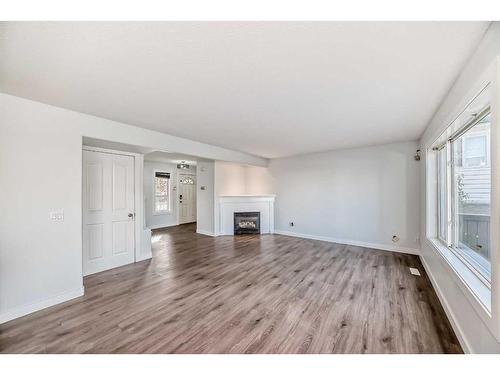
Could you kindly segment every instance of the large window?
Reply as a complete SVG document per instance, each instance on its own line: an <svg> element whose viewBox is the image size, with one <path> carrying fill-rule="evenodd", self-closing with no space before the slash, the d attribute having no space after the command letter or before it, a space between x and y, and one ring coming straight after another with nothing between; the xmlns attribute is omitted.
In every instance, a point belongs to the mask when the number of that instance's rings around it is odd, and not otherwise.
<svg viewBox="0 0 500 375"><path fill-rule="evenodd" d="M452 157L452 178L453 188L452 192L453 206L453 213L452 217L453 229L452 240L455 248L481 275L491 280L490 250L491 171L489 153L490 125L490 114L486 113L461 135L451 141Z"/></svg>
<svg viewBox="0 0 500 375"><path fill-rule="evenodd" d="M154 179L154 210L155 214L159 214L164 213L170 211L170 173L160 172L155 172Z"/></svg>
<svg viewBox="0 0 500 375"><path fill-rule="evenodd" d="M472 270L489 285L491 281L490 230L491 202L490 122L490 114L489 109L485 109L452 135L446 142L434 148L437 154L437 207L438 216L437 225L437 237L447 246Z"/></svg>

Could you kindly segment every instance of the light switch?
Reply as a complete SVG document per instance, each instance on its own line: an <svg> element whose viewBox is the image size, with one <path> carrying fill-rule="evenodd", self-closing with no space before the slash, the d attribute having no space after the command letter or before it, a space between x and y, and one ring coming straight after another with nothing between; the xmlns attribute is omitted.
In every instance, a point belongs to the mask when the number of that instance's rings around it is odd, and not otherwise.
<svg viewBox="0 0 500 375"><path fill-rule="evenodd" d="M49 219L52 221L56 221L61 222L59 221L64 221L64 211L60 209L58 210L53 210L49 211Z"/></svg>

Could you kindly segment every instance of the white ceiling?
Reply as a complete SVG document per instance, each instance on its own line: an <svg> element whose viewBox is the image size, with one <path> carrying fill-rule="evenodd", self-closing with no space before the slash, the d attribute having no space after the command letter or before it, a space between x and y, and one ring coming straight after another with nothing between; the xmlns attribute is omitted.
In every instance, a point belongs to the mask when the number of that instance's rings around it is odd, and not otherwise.
<svg viewBox="0 0 500 375"><path fill-rule="evenodd" d="M203 142L270 158L324 150L418 139L439 104L487 28L488 22L219 22L31 23L8 23L0 25L0 91L58 106Z"/></svg>

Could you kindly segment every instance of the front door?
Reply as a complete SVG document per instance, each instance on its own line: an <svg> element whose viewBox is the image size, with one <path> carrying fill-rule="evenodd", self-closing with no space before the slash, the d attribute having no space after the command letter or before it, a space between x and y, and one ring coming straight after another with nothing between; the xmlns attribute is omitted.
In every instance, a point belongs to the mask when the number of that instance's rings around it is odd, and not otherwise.
<svg viewBox="0 0 500 375"><path fill-rule="evenodd" d="M179 174L179 224L194 222L196 221L196 177L193 175L189 175Z"/></svg>
<svg viewBox="0 0 500 375"><path fill-rule="evenodd" d="M84 276L134 262L135 258L134 250L134 160L132 156L84 150L83 155L83 270Z"/></svg>

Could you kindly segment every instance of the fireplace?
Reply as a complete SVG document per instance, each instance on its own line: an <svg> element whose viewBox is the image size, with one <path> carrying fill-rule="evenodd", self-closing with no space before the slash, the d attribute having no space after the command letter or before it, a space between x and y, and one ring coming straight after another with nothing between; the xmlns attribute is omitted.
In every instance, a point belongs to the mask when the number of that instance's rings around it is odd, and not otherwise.
<svg viewBox="0 0 500 375"><path fill-rule="evenodd" d="M234 234L260 234L260 212L234 212Z"/></svg>

